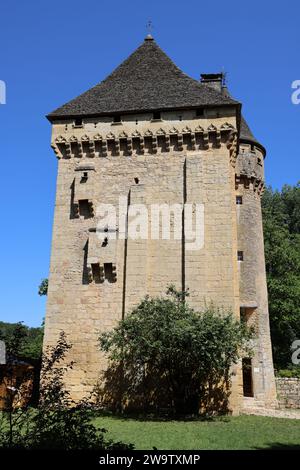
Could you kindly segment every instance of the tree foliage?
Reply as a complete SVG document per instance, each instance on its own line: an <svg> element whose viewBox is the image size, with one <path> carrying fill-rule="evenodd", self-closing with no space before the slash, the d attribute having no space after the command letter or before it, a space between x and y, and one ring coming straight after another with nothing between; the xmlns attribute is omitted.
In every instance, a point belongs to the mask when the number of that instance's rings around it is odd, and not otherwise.
<svg viewBox="0 0 300 470"><path fill-rule="evenodd" d="M110 361L110 367L106 373L106 388L102 392L103 401L111 399L123 402L114 404L120 407L129 406L141 408L145 410L157 410L162 402L166 409L177 414L198 413L201 409L206 412L223 409L227 410L230 387L230 367L238 361L242 353L249 353L249 341L253 333L246 325L235 320L230 312L223 312L211 306L201 313L194 311L184 300L186 293L182 294L171 288L168 292L168 296L163 298L146 298L111 331L100 335L100 348L108 354ZM116 383L121 383L122 391L116 391Z"/></svg>
<svg viewBox="0 0 300 470"><path fill-rule="evenodd" d="M43 278L39 286L38 293L40 296L47 295L48 293L48 280L47 278Z"/></svg>
<svg viewBox="0 0 300 470"><path fill-rule="evenodd" d="M262 201L267 279L269 299L270 321L275 367L280 368L291 367L291 346L294 340L300 337L300 183L293 187L286 185L279 191L275 191L270 188L266 189Z"/></svg>
<svg viewBox="0 0 300 470"><path fill-rule="evenodd" d="M5 410L0 415L0 448L11 449L43 449L82 450L92 449L103 450L120 450L133 449L132 445L113 441L105 438L106 429L97 429L92 423L93 409L88 399L75 403L70 397L69 392L65 389L63 381L64 375L68 369L72 368L73 364L66 362L66 355L71 346L67 341L65 334L62 332L58 341L54 347L49 347L43 357L42 363L43 377L40 390L40 401L38 407L34 409L25 404L16 407L16 394L25 393L21 383L11 388L12 392L8 397ZM27 378L23 377L23 386L26 382Z"/></svg>
<svg viewBox="0 0 300 470"><path fill-rule="evenodd" d="M0 339L5 342L7 351L13 351L15 356L30 360L40 360L42 353L43 331L43 326L34 328L28 327L21 322L17 323L12 323L0 322Z"/></svg>

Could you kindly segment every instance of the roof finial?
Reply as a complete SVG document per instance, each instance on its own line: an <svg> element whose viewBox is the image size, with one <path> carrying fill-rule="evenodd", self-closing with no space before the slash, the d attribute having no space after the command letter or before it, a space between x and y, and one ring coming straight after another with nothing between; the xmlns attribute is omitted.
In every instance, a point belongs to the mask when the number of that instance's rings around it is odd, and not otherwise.
<svg viewBox="0 0 300 470"><path fill-rule="evenodd" d="M145 40L153 40L153 37L151 33L153 29L153 25L152 20L148 20L147 25L146 23L146 28L148 32L147 36L146 36Z"/></svg>
<svg viewBox="0 0 300 470"><path fill-rule="evenodd" d="M225 70L224 66L222 66L222 86L225 87L227 86L227 72Z"/></svg>

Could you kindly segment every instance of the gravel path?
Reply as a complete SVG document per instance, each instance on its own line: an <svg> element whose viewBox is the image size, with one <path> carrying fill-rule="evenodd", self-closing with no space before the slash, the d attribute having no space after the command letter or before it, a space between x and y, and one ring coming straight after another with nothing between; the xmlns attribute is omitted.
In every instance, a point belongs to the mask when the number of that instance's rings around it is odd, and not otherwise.
<svg viewBox="0 0 300 470"><path fill-rule="evenodd" d="M261 408L263 409L243 410L243 414L252 415L266 416L280 418L296 419L300 419L300 409L295 410L285 409L269 409Z"/></svg>

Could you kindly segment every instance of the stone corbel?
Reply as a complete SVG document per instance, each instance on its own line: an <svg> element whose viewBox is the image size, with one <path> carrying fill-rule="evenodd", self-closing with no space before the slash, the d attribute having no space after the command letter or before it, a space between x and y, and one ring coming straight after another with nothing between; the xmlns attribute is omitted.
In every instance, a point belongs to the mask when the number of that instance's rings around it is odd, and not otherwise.
<svg viewBox="0 0 300 470"><path fill-rule="evenodd" d="M229 150L230 158L230 162L233 168L234 167L235 167L238 154L237 153L237 135L235 131L231 131L226 145Z"/></svg>
<svg viewBox="0 0 300 470"><path fill-rule="evenodd" d="M82 142L79 139L77 142L78 154L79 158L82 158L83 156Z"/></svg>
<svg viewBox="0 0 300 470"><path fill-rule="evenodd" d="M130 157L132 154L132 140L131 138L127 138L127 153Z"/></svg>
<svg viewBox="0 0 300 470"><path fill-rule="evenodd" d="M88 265L86 269L87 269L87 272L88 282L91 283L93 282L93 274L91 265Z"/></svg>
<svg viewBox="0 0 300 470"><path fill-rule="evenodd" d="M219 148L221 147L221 135L220 131L217 130L216 133L216 147Z"/></svg>
<svg viewBox="0 0 300 470"><path fill-rule="evenodd" d="M115 151L117 156L121 155L120 154L120 142L117 138L115 141Z"/></svg>
<svg viewBox="0 0 300 470"><path fill-rule="evenodd" d="M89 140L89 145L88 143L89 149L89 157L94 158L95 156L95 144L93 140Z"/></svg>
<svg viewBox="0 0 300 470"><path fill-rule="evenodd" d="M88 198L88 203L90 211L91 218L92 216L93 218L95 214L94 213L94 208L93 201L89 199Z"/></svg>
<svg viewBox="0 0 300 470"><path fill-rule="evenodd" d="M191 132L190 137L191 135L191 149L194 150L196 149L196 142L195 133Z"/></svg>
<svg viewBox="0 0 300 470"><path fill-rule="evenodd" d="M70 143L66 142L65 146L66 158L71 158L71 147Z"/></svg>
<svg viewBox="0 0 300 470"><path fill-rule="evenodd" d="M140 137L140 153L143 154L144 154L144 138L142 137Z"/></svg>
<svg viewBox="0 0 300 470"><path fill-rule="evenodd" d="M82 158L82 148L81 141L78 141L77 137L73 135L73 136L70 137L69 142L70 148L72 153L72 144L77 146L77 153L78 157ZM76 153L75 152L73 156L75 157Z"/></svg>
<svg viewBox="0 0 300 470"><path fill-rule="evenodd" d="M79 204L78 202L74 202L72 207L73 217L74 218L79 218Z"/></svg>
<svg viewBox="0 0 300 470"><path fill-rule="evenodd" d="M263 181L261 181L258 188L258 192L259 196L262 196L264 192L265 189L265 185Z"/></svg>
<svg viewBox="0 0 300 470"><path fill-rule="evenodd" d="M177 143L178 151L183 151L183 135L180 133L178 133L177 138Z"/></svg>
<svg viewBox="0 0 300 470"><path fill-rule="evenodd" d="M102 157L106 157L107 155L107 141L103 139L101 142L101 155Z"/></svg>
<svg viewBox="0 0 300 470"><path fill-rule="evenodd" d="M67 159L71 158L71 147L69 142L62 136L58 136L55 141L55 143L57 150L58 154ZM60 150L63 149L64 149L64 151Z"/></svg>
<svg viewBox="0 0 300 470"><path fill-rule="evenodd" d="M220 148L221 146L221 135L217 128L212 123L207 129L209 133L213 134L213 135L215 138L215 143L217 148Z"/></svg>
<svg viewBox="0 0 300 470"><path fill-rule="evenodd" d="M116 264L114 263L112 263L112 282L116 282L117 280L117 273Z"/></svg>
<svg viewBox="0 0 300 470"><path fill-rule="evenodd" d="M203 135L203 146L205 150L209 149L209 137L208 132L205 132L204 130Z"/></svg>
<svg viewBox="0 0 300 470"><path fill-rule="evenodd" d="M165 135L165 147L167 152L171 151L170 150L170 135Z"/></svg>
<svg viewBox="0 0 300 470"><path fill-rule="evenodd" d="M233 125L232 125L227 122L226 122L222 124L220 128L221 136L222 134L226 136L227 133L228 137L228 138L226 143L228 147L228 143L229 144L231 138L235 131Z"/></svg>
<svg viewBox="0 0 300 470"><path fill-rule="evenodd" d="M55 143L51 143L51 147L53 150L57 158L60 159L62 158L62 154L61 153L58 149L57 145Z"/></svg>
<svg viewBox="0 0 300 470"><path fill-rule="evenodd" d="M84 153L85 153L85 157L89 157L90 153L90 149L89 144L90 140L88 136L86 134L82 136L80 141L81 153L82 158ZM87 144L87 151L84 152L84 148L83 145L86 144Z"/></svg>
<svg viewBox="0 0 300 470"><path fill-rule="evenodd" d="M152 138L152 153L155 153L153 154L157 153L157 137L153 135Z"/></svg>
<svg viewBox="0 0 300 470"><path fill-rule="evenodd" d="M143 154L144 152L144 140L140 133L136 129L131 135L131 137L137 140L139 145L138 152L139 153Z"/></svg>
<svg viewBox="0 0 300 470"><path fill-rule="evenodd" d="M227 148L229 148L236 143L236 135L237 135L235 130L231 130L229 133L227 142L226 144Z"/></svg>

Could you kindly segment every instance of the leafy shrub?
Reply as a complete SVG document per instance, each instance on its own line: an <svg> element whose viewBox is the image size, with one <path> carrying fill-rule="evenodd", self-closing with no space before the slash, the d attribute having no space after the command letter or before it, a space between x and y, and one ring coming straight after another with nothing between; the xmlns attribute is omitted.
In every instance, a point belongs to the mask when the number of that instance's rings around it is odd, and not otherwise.
<svg viewBox="0 0 300 470"><path fill-rule="evenodd" d="M132 445L105 439L106 430L96 428L91 421L94 413L92 405L86 399L77 404L71 399L69 393L64 387L63 378L67 369L74 365L66 362L65 357L71 346L67 342L65 334L61 333L58 343L47 351L42 360L42 378L40 390L40 405L35 409L25 406L14 407L14 395L20 393L21 385L12 391L11 398L8 402L5 410L0 415L0 448L47 449L77 450L82 449L112 450L119 449L132 449Z"/></svg>
<svg viewBox="0 0 300 470"><path fill-rule="evenodd" d="M300 378L300 366L296 366L286 369L281 369L275 372L277 377L296 378Z"/></svg>
<svg viewBox="0 0 300 470"><path fill-rule="evenodd" d="M227 411L231 382L231 366L236 363L242 354L251 354L249 341L253 336L253 332L245 324L235 320L230 312L225 312L211 306L200 313L190 308L185 300L187 293L177 292L172 286L168 291L168 296L164 298L146 298L111 331L100 335L100 348L108 354L110 366L104 375L105 385L98 390L98 396L102 406L110 406L117 410L134 409L158 412L162 408L175 414L200 413L198 412L212 413L218 410Z"/></svg>

